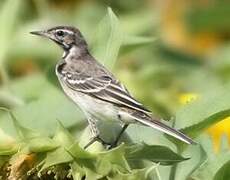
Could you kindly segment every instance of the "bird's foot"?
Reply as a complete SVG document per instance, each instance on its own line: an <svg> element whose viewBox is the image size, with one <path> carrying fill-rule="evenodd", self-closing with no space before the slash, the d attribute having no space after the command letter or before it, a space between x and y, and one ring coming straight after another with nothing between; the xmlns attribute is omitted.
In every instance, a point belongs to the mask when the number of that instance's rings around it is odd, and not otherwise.
<svg viewBox="0 0 230 180"><path fill-rule="evenodd" d="M109 150L114 148L117 147L117 142L113 142L112 144L108 145L107 149Z"/></svg>
<svg viewBox="0 0 230 180"><path fill-rule="evenodd" d="M98 136L96 136L92 138L84 147L84 149L86 149L91 145L96 142L96 141L101 143L102 145L106 147L106 149L111 149L107 147L113 146L112 145L112 144L105 141Z"/></svg>

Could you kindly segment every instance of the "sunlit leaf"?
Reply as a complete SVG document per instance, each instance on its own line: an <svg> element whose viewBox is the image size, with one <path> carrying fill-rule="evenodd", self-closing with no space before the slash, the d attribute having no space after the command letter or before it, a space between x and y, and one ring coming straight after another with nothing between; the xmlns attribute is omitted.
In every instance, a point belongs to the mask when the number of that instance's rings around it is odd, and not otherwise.
<svg viewBox="0 0 230 180"><path fill-rule="evenodd" d="M73 137L69 132L63 125L59 120L58 123L58 124L56 132L54 138L53 136L53 140L57 142L58 143L62 144L63 147L68 147L72 145L73 144L74 144L75 139Z"/></svg>
<svg viewBox="0 0 230 180"><path fill-rule="evenodd" d="M104 172L101 174L105 174L106 172L104 170L105 164L115 165L120 167L120 169L122 172L126 172L130 170L130 168L125 156L125 149L124 144L121 145L109 151L98 153L99 159L97 163L97 167L99 172Z"/></svg>
<svg viewBox="0 0 230 180"><path fill-rule="evenodd" d="M45 169L51 166L58 164L66 163L74 161L73 160L73 158L66 149L67 149L74 143L74 139L73 138L70 134L59 121L58 125L57 130L54 137L53 138L54 141L60 145L61 146L52 151L48 152L47 153L45 160L44 159L45 163L42 168L43 169Z"/></svg>
<svg viewBox="0 0 230 180"><path fill-rule="evenodd" d="M43 170L51 166L59 164L68 163L72 162L73 160L72 156L64 149L66 148L60 147L52 151L48 152L47 153L46 157L44 161L45 161L44 165L42 166L42 170Z"/></svg>
<svg viewBox="0 0 230 180"><path fill-rule="evenodd" d="M72 175L74 180L80 180L85 176L85 172L83 168L76 163L74 161L71 165Z"/></svg>
<svg viewBox="0 0 230 180"><path fill-rule="evenodd" d="M123 41L123 35L118 18L116 16L113 12L111 8L108 8L108 10L107 14L102 20L99 24L96 30L95 34L95 38L92 43L92 52L95 57L101 62L105 64L105 66L111 69L115 63L116 59L117 59L118 53Z"/></svg>
<svg viewBox="0 0 230 180"><path fill-rule="evenodd" d="M18 148L19 148L17 143L15 139L6 134L1 128L0 130L0 155L11 155L17 152Z"/></svg>
<svg viewBox="0 0 230 180"><path fill-rule="evenodd" d="M23 142L28 147L31 152L42 152L51 150L57 147L59 145L49 138L45 136L42 136L40 133L33 130L25 127L20 124L17 119L14 115L10 110L6 110L9 114L12 120L17 133L17 135L19 142ZM3 149L2 153L10 153L12 150L13 152L17 150L19 145L18 145L14 143L9 147L7 148L7 147L3 145L2 147ZM6 148L4 152L4 147ZM10 144L10 142L7 143ZM8 149L9 148L9 151Z"/></svg>
<svg viewBox="0 0 230 180"><path fill-rule="evenodd" d="M222 112L226 111L229 109L230 105L230 95L229 93L230 87L226 86L222 87L217 87L217 88L203 94L199 95L198 99L193 102L190 103L183 108L179 111L177 112L176 116L175 127L181 129L194 125L198 125L207 119L212 116L214 116L219 113L223 115L224 116ZM217 120L213 120L211 117L207 124L206 122L206 127L207 127L217 122L222 119L219 119L220 115L215 118L213 118Z"/></svg>
<svg viewBox="0 0 230 180"><path fill-rule="evenodd" d="M202 132L212 125L224 119L229 116L230 116L230 108L229 110L230 104L230 99L229 88L228 86L224 88L217 88L215 92L213 91L201 97L197 100L186 106L180 111L178 112L176 116L175 127L180 128L181 128L182 133L183 132L192 138L194 138L201 134ZM172 141L180 144L182 143L177 140L170 137L169 137Z"/></svg>
<svg viewBox="0 0 230 180"><path fill-rule="evenodd" d="M68 151L74 158L79 159L95 159L96 156L92 154L91 154L80 147L78 143L74 143L68 150Z"/></svg>
<svg viewBox="0 0 230 180"><path fill-rule="evenodd" d="M82 123L84 118L82 114L76 105L71 102L60 90L56 88L47 81L44 76L40 75L31 75L30 77L22 78L16 81L12 82L11 88L14 93L14 96L19 97L25 101L25 104L14 108L13 112L21 124L25 124L29 128L39 130L43 133L50 135L54 135L55 128L57 123L57 119L61 121L64 125L68 127L74 124L78 123ZM9 120L8 115L3 114L1 117L0 126L5 128L7 132L14 133L12 124Z"/></svg>
<svg viewBox="0 0 230 180"><path fill-rule="evenodd" d="M91 169L86 167L84 167L84 171L86 172L86 179L89 180L101 179L103 176L104 175L99 174Z"/></svg>
<svg viewBox="0 0 230 180"><path fill-rule="evenodd" d="M6 156L15 154L18 150L19 146L16 144L1 144L0 147L0 156Z"/></svg>
<svg viewBox="0 0 230 180"><path fill-rule="evenodd" d="M47 137L39 136L41 137L36 137L31 139L27 142L29 147L29 150L32 152L45 152L50 151L57 148L59 145L53 140Z"/></svg>
<svg viewBox="0 0 230 180"><path fill-rule="evenodd" d="M139 169L133 170L129 173L123 173L116 169L115 168L111 174L107 176L108 180L135 180L144 179L148 179L147 174L147 168L143 168L145 169Z"/></svg>

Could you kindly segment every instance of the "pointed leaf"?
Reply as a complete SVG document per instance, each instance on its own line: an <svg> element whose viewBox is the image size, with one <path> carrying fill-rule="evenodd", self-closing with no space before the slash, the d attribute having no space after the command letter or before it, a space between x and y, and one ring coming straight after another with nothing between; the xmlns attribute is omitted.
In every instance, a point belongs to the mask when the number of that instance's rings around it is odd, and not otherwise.
<svg viewBox="0 0 230 180"><path fill-rule="evenodd" d="M15 141L13 138L6 134L5 133L1 128L0 131L0 155L11 155L15 153L16 153L19 147L17 146L19 146Z"/></svg>
<svg viewBox="0 0 230 180"><path fill-rule="evenodd" d="M62 147L60 147L52 151L48 152L47 153L45 160L45 164L42 167L41 171L51 166L59 164L72 162L73 160L72 156Z"/></svg>
<svg viewBox="0 0 230 180"><path fill-rule="evenodd" d="M214 180L225 180L229 179L230 175L230 161L229 161L226 163L219 169L214 178Z"/></svg>
<svg viewBox="0 0 230 180"><path fill-rule="evenodd" d="M207 154L203 147L200 145L198 146L188 146L188 147L185 152L182 153L184 154L188 154L192 157L191 158L189 161L185 161L178 164L177 165L176 173L175 178L176 179L185 180L189 179L196 170L200 168L206 163L207 159L208 159Z"/></svg>
<svg viewBox="0 0 230 180"><path fill-rule="evenodd" d="M198 136L205 130L214 124L221 121L222 120L229 116L230 116L230 93L229 95L230 87L228 86L227 86L223 88L218 88L202 96L195 101L191 103L186 106L180 111L178 112L176 116L175 127L177 128L181 128L180 130L192 138L196 138ZM170 141L171 140L178 145L181 146L181 145L185 146L185 144L179 141L174 138L169 137Z"/></svg>
<svg viewBox="0 0 230 180"><path fill-rule="evenodd" d="M84 171L86 172L86 178L84 179L89 180L94 180L101 179L103 176L100 174L99 174L91 169L89 168L84 167Z"/></svg>
<svg viewBox="0 0 230 180"><path fill-rule="evenodd" d="M200 140L201 142L201 144L205 151L207 155L207 157L206 161L191 174L191 177L195 179L197 177L199 177L201 179L213 179L216 174L217 174L218 170L220 170L223 165L230 161L230 154L229 147L228 147L225 149L220 149L220 152L216 153L214 152L213 148L213 144L209 136L202 136ZM227 144L228 139L225 137L221 139L223 140L221 141L226 141ZM224 144L226 144L225 143L221 142Z"/></svg>
<svg viewBox="0 0 230 180"><path fill-rule="evenodd" d="M0 156L12 155L16 153L18 151L19 147L17 144L8 145L10 144L8 144L4 145L6 144L1 144L0 147Z"/></svg>
<svg viewBox="0 0 230 180"><path fill-rule="evenodd" d="M64 147L69 148L69 146L70 146L75 143L73 142L75 141L71 134L69 133L67 129L64 128L63 124L59 121L58 120L58 125L54 138L53 136L53 140L60 144Z"/></svg>
<svg viewBox="0 0 230 180"><path fill-rule="evenodd" d="M36 137L29 140L27 144L29 146L29 150L32 152L44 152L52 150L57 148L58 146L59 148L59 144L55 142L55 141L48 137L44 137L40 136L41 137Z"/></svg>
<svg viewBox="0 0 230 180"><path fill-rule="evenodd" d="M61 122L58 122L57 128L54 138L53 136L53 141L59 144L60 147L52 151L48 152L47 151L47 156L45 159L45 163L42 168L42 170L54 165L63 163L67 163L73 161L73 158L68 151L67 151L74 142L74 138L71 135L64 127Z"/></svg>
<svg viewBox="0 0 230 180"><path fill-rule="evenodd" d="M136 144L126 148L126 158L130 160L145 160L152 161L158 163L159 163L162 165L170 165L181 162L182 161L188 160L190 158L185 158L177 154L167 147L163 146L155 145L149 145L145 144L139 145L140 144Z"/></svg>
<svg viewBox="0 0 230 180"><path fill-rule="evenodd" d="M123 34L121 29L119 20L113 12L111 8L108 8L108 10L107 14L102 20L99 24L95 33L95 38L92 43L92 53L95 57L97 59L103 63L106 64L104 65L110 69L111 69L115 63L116 59L117 59L118 53L123 41Z"/></svg>
<svg viewBox="0 0 230 180"><path fill-rule="evenodd" d="M125 149L124 144L121 144L121 145L111 150L104 152L98 153L98 161L96 166L99 173L100 171L103 174L105 174L109 172L111 167L107 169L107 172L103 171L106 170L103 168L107 166L104 165L108 165L108 167L112 165L115 165L121 168L119 169L123 171L123 172L127 172L130 171L130 168L128 163L125 157Z"/></svg>
<svg viewBox="0 0 230 180"><path fill-rule="evenodd" d="M69 149L67 149L68 151L74 158L79 159L95 159L96 156L95 155L88 152L80 147L78 143L74 143Z"/></svg>
<svg viewBox="0 0 230 180"><path fill-rule="evenodd" d="M70 164L72 173L71 173L73 177L74 180L82 180L86 173L85 172L83 168L76 163L74 162Z"/></svg>
<svg viewBox="0 0 230 180"><path fill-rule="evenodd" d="M119 169L114 169L113 172L112 172L107 176L108 180L133 180L148 179L146 176L146 173L148 168L143 168L145 169L137 169L133 170L129 173L123 173L118 170Z"/></svg>

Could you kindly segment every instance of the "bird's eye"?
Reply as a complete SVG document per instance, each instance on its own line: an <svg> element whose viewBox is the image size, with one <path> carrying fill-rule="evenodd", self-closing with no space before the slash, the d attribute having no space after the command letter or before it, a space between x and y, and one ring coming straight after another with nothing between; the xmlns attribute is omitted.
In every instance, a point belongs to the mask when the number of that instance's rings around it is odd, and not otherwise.
<svg viewBox="0 0 230 180"><path fill-rule="evenodd" d="M56 35L62 37L60 36L64 36L64 32L61 30L60 30L56 32Z"/></svg>

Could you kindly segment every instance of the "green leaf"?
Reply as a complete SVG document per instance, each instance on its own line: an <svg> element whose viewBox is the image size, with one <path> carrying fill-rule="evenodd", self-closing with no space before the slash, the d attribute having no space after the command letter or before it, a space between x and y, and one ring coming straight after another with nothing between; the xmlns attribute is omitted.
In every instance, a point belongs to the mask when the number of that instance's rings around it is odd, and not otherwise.
<svg viewBox="0 0 230 180"><path fill-rule="evenodd" d="M192 138L196 138L198 136L205 130L214 124L221 121L222 120L229 116L230 116L230 93L229 95L230 87L228 86L227 86L223 88L218 88L213 91L206 94L202 96L192 103L191 103L186 106L176 114L176 118L175 125L176 128L181 128L180 130ZM178 145L182 145L182 142L179 141L174 138L169 137L170 141L171 140Z"/></svg>
<svg viewBox="0 0 230 180"><path fill-rule="evenodd" d="M12 155L16 153L18 150L19 149L19 145L15 144L2 144L1 142L0 149L0 156Z"/></svg>
<svg viewBox="0 0 230 180"><path fill-rule="evenodd" d="M71 134L69 132L63 125L59 120L58 123L57 128L54 138L53 136L53 140L60 144L64 147L68 148L72 145L74 144L75 140Z"/></svg>
<svg viewBox="0 0 230 180"><path fill-rule="evenodd" d="M80 147L78 143L74 143L68 150L69 153L76 159L95 159L96 156L86 151Z"/></svg>
<svg viewBox="0 0 230 180"><path fill-rule="evenodd" d="M9 46L11 45L12 35L12 33L15 28L15 24L17 21L18 17L18 13L20 9L21 5L23 1L17 0L19 1L10 0L6 0L8 1L4 1L4 3L1 7L0 12L0 27L2 27L0 30L0 40L1 38L0 45L0 61L1 67L4 60L5 60L5 56Z"/></svg>
<svg viewBox="0 0 230 180"><path fill-rule="evenodd" d="M74 162L70 164L72 172L73 173L71 173L73 177L74 180L82 180L85 175L85 173L84 169L75 162Z"/></svg>
<svg viewBox="0 0 230 180"><path fill-rule="evenodd" d="M147 169L149 168L145 168L141 169L135 169L133 170L129 173L123 173L116 169L115 169L107 176L108 180L133 180L148 179L147 174Z"/></svg>
<svg viewBox="0 0 230 180"><path fill-rule="evenodd" d="M158 25L158 20L153 20L154 12L151 10L146 10L146 8L145 8L138 11L139 12L135 11L133 13L129 13L124 16L123 14L122 18L122 22L121 20L122 27L124 30L130 34L142 34L148 32L153 32L154 27L157 23Z"/></svg>
<svg viewBox="0 0 230 180"><path fill-rule="evenodd" d="M146 45L153 43L156 39L155 38L140 36L128 35L124 35L124 38L122 46L121 53L123 56L123 53L126 53L134 50L141 46Z"/></svg>
<svg viewBox="0 0 230 180"><path fill-rule="evenodd" d="M14 115L10 110L5 109L9 114L11 118L13 121L14 127L16 130L19 141L25 143L26 147L27 145L29 149L31 152L42 152L51 150L59 146L57 144L52 140L49 138L45 136L43 136L39 133L31 129L25 127L20 124ZM18 148L16 144L13 144L13 148L11 144L11 146L9 150L5 150L4 154L5 153L15 152L14 151ZM2 147L6 147L5 148L7 147L3 145Z"/></svg>
<svg viewBox="0 0 230 180"><path fill-rule="evenodd" d="M137 36L131 36L127 35L124 37L123 44L125 46L134 46L146 44L154 42L156 39L154 38L149 37Z"/></svg>
<svg viewBox="0 0 230 180"><path fill-rule="evenodd" d="M18 136L20 140L25 141L28 139L29 139L41 136L39 134L39 133L31 129L25 127L20 124L14 115L10 110L9 112L11 117L13 121L13 123L17 133L17 137Z"/></svg>
<svg viewBox="0 0 230 180"><path fill-rule="evenodd" d="M10 158L10 156L7 156L3 155L5 156L0 156L0 166L1 168L3 164L4 165L7 161L8 162Z"/></svg>
<svg viewBox="0 0 230 180"><path fill-rule="evenodd" d="M230 175L230 161L229 161L223 165L218 171L215 175L214 178L214 180L225 180L229 179Z"/></svg>
<svg viewBox="0 0 230 180"><path fill-rule="evenodd" d="M229 149L228 140L226 136L223 136L222 139L222 145L218 153L215 153L213 149L213 145L211 140L210 137L206 136L202 136L200 140L201 144L205 151L207 155L207 158L205 162L192 173L190 177L194 178L195 180L198 176L201 179L213 179L216 174L221 167L229 161L230 161L230 153Z"/></svg>
<svg viewBox="0 0 230 180"><path fill-rule="evenodd" d="M17 107L24 104L24 102L19 98L14 95L11 92L10 93L8 89L1 89L0 92L0 105L1 107L5 107L11 109L15 107Z"/></svg>
<svg viewBox="0 0 230 180"><path fill-rule="evenodd" d="M84 171L86 172L86 180L94 180L97 179L95 180L100 179L103 177L102 175L97 173L91 169L89 168L84 167Z"/></svg>
<svg viewBox="0 0 230 180"><path fill-rule="evenodd" d="M29 150L32 152L37 152L37 153L41 152L45 152L50 151L57 148L58 147L60 146L53 140L48 137L39 136L28 140L27 145L29 146Z"/></svg>
<svg viewBox="0 0 230 180"><path fill-rule="evenodd" d="M130 170L130 168L125 156L125 148L124 144L121 144L121 145L111 150L104 152L98 153L98 161L96 166L97 168L97 172L100 172L100 174L107 174L111 171L112 167L113 166L115 165L120 168L118 169L123 172L129 172Z"/></svg>
<svg viewBox="0 0 230 180"><path fill-rule="evenodd" d="M58 147L59 145L53 140L48 137L44 136L43 136L39 133L33 130L26 128L22 126L16 121L15 124L15 128L16 128L19 135L20 135L21 139L22 142L27 143L24 145L29 147L30 152L44 152L52 150Z"/></svg>
<svg viewBox="0 0 230 180"><path fill-rule="evenodd" d="M106 16L102 19L97 28L96 27L95 37L92 43L92 53L95 57L97 59L101 62L105 64L105 66L109 68L110 70L113 67L118 56L119 50L122 44L123 40L123 35L120 24L119 20L113 12L111 8L108 8L108 11Z"/></svg>
<svg viewBox="0 0 230 180"><path fill-rule="evenodd" d="M16 144L15 139L8 135L0 128L0 155L11 155L17 152L17 151L19 147L17 143Z"/></svg>
<svg viewBox="0 0 230 180"><path fill-rule="evenodd" d="M205 30L209 32L214 33L220 34L226 31L230 30L230 26L228 22L228 21L224 18L229 16L230 15L228 7L228 2L224 1L214 1L214 3L209 5L205 7L201 6L196 6L192 7L190 11L189 10L185 17L186 23L188 26L190 32L201 32Z"/></svg>
<svg viewBox="0 0 230 180"><path fill-rule="evenodd" d="M54 142L55 142L60 145L59 146L58 148L52 151L48 152L47 151L47 155L45 159L45 163L42 168L42 170L54 165L58 164L67 163L73 161L73 157L71 156L67 150L67 148L68 150L73 143L74 145L74 139L71 135L64 127L61 122L58 122L57 129L54 137L53 138Z"/></svg>
<svg viewBox="0 0 230 180"><path fill-rule="evenodd" d="M167 147L164 146L154 145L140 144L142 145L136 144L126 148L126 158L130 160L145 160L152 161L158 163L159 163L162 165L170 165L184 161L189 159L190 158L185 158L177 154Z"/></svg>
<svg viewBox="0 0 230 180"><path fill-rule="evenodd" d="M21 99L25 104L16 107L12 110L15 116L19 119L21 124L26 124L28 128L39 130L41 132L49 135L53 135L55 131L56 124L58 119L68 127L76 124L76 127L82 127L83 119L84 119L83 115L75 104L74 104L65 96L63 92L50 84L43 75L39 74L31 75L27 77L20 78L12 82L10 88L15 96ZM14 128L7 115L1 113L0 127L4 127L7 133L14 134Z"/></svg>
<svg viewBox="0 0 230 180"><path fill-rule="evenodd" d="M229 95L230 88L229 86L225 86L223 87L217 88L205 93L200 94L200 96L198 93L198 99L188 104L183 108L181 110L177 112L176 116L175 127L179 129L183 129L194 125L198 125L211 116L220 112L229 110L230 105L230 93ZM206 127L207 127L219 121L215 121L211 123L208 123Z"/></svg>
<svg viewBox="0 0 230 180"><path fill-rule="evenodd" d="M201 122L192 126L184 128L185 129L182 129L183 132L187 134L191 137L195 138L196 137L206 129L212 125L230 116L230 109L222 111L221 111L212 115L205 119Z"/></svg>
<svg viewBox="0 0 230 180"><path fill-rule="evenodd" d="M189 179L196 170L200 168L206 163L207 159L208 159L207 154L204 148L200 145L198 146L188 146L188 147L183 153L183 155L187 155L191 156L191 159L188 161L181 162L180 164L177 164L175 179L185 180Z"/></svg>
<svg viewBox="0 0 230 180"><path fill-rule="evenodd" d="M73 161L73 159L71 155L64 149L66 148L60 147L52 151L48 152L47 153L46 157L44 161L45 161L44 165L42 167L41 171L51 166L59 164L68 163Z"/></svg>

